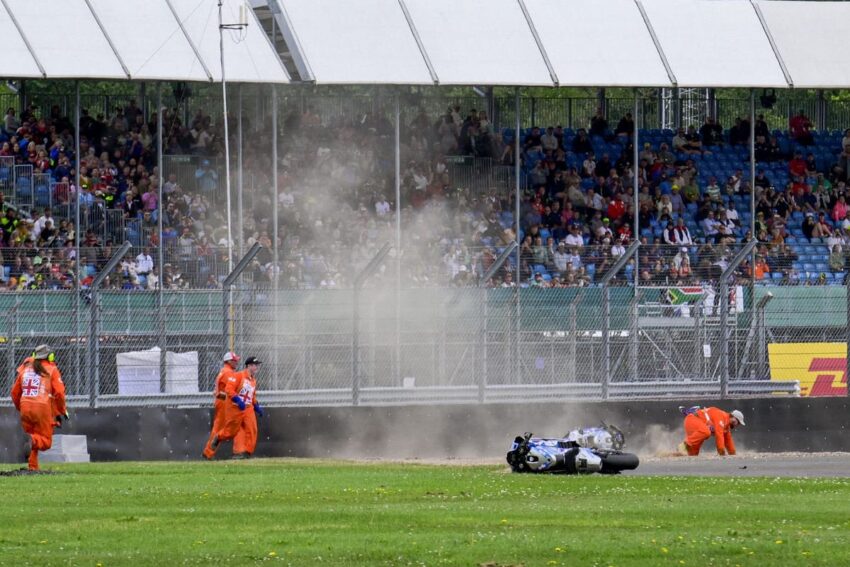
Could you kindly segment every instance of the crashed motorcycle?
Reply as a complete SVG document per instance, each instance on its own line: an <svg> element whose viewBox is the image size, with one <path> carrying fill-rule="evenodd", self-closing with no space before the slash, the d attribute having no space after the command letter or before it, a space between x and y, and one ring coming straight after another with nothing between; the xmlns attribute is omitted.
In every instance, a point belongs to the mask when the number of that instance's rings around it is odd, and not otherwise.
<svg viewBox="0 0 850 567"><path fill-rule="evenodd" d="M513 472L534 473L588 474L594 473L605 474L618 474L623 471L636 469L640 463L637 455L621 451L625 443L625 437L618 428L603 423L601 427L577 429L560 438L549 438L535 437L530 432L516 437L507 456L507 461Z"/></svg>

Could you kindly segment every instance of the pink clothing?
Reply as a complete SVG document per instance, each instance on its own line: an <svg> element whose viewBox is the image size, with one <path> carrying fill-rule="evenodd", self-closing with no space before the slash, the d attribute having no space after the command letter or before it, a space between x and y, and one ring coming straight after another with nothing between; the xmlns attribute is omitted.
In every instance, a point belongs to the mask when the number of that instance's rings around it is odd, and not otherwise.
<svg viewBox="0 0 850 567"><path fill-rule="evenodd" d="M153 211L157 209L158 201L158 197L156 193L150 191L143 194L141 198L145 211Z"/></svg>
<svg viewBox="0 0 850 567"><path fill-rule="evenodd" d="M848 209L847 204L840 201L837 201L835 205L832 212L832 216L833 220L837 221L841 221L845 219Z"/></svg>

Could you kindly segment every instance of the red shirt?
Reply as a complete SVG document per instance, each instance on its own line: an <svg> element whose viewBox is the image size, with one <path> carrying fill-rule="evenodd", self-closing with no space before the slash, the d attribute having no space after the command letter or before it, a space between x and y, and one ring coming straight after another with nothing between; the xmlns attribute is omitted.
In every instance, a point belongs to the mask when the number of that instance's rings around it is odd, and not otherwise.
<svg viewBox="0 0 850 567"><path fill-rule="evenodd" d="M623 201L618 199L614 199L616 200L611 201L608 207L607 214L608 217L613 220L618 220L624 215L626 210Z"/></svg>
<svg viewBox="0 0 850 567"><path fill-rule="evenodd" d="M797 176L805 176L807 169L806 161L800 158L794 158L789 163L789 171L792 175Z"/></svg>

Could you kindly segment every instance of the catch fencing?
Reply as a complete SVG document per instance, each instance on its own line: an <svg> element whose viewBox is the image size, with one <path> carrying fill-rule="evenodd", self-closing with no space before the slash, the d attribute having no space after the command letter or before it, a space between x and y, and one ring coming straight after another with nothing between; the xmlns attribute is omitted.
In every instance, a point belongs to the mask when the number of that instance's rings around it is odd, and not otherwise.
<svg viewBox="0 0 850 567"><path fill-rule="evenodd" d="M358 405L496 403L533 401L668 399L787 395L820 391L842 396L843 359L835 351L847 348L847 289L843 284L826 287L755 285L741 273L753 247L730 249L720 279L695 246L689 252L702 271L692 280L634 287L634 261L640 261L640 249L635 245L589 283L557 287L521 286L481 279L460 286L400 287L369 275L396 270L392 255L369 264L347 288L281 289L250 281L254 256L240 262L223 289L154 290L118 289L101 277L81 291L21 291L0 293L0 360L5 369L0 387L8 393L18 364L40 343L47 342L54 349L74 406L196 406L208 404L224 351L261 358L260 399L270 405ZM107 276L121 270L120 260L137 252L126 244L97 274ZM806 382L813 368L816 381L824 372L831 376L828 387Z"/></svg>

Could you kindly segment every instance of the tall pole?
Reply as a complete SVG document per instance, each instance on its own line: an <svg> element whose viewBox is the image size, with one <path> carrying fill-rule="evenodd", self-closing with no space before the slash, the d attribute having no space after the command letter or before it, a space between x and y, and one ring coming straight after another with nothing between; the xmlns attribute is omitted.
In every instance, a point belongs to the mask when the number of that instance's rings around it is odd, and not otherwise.
<svg viewBox="0 0 850 567"><path fill-rule="evenodd" d="M80 249L80 226L81 222L80 207L81 196L80 191L80 169L81 165L80 148L80 124L81 106L80 85L79 81L75 81L75 155L74 202L75 278L75 334L79 345L80 335L81 314L80 293L81 270ZM76 356L75 365L76 374L75 379L77 389L80 389L82 373L80 354L80 350L78 347L75 351Z"/></svg>
<svg viewBox="0 0 850 567"><path fill-rule="evenodd" d="M515 153L514 157L515 165L515 215L516 229L515 240L517 244L516 251L516 276L514 292L515 302L515 309L513 357L514 361L514 379L516 384L520 383L521 366L519 358L520 352L520 331L521 327L520 320L521 315L520 300L520 287L521 275L520 260L521 256L520 252L521 202L521 167L520 156L521 118L520 114L521 108L519 87L515 91Z"/></svg>
<svg viewBox="0 0 850 567"><path fill-rule="evenodd" d="M750 169L750 189L751 193L750 203L751 221L750 225L751 231L751 237L754 241L758 237L755 233L755 221L756 217L755 208L755 171L756 167L755 148L755 90L751 88L750 97L750 126L749 147ZM754 264L750 264L752 269L754 275Z"/></svg>
<svg viewBox="0 0 850 567"><path fill-rule="evenodd" d="M276 85L272 84L272 122L273 126L272 137L272 175L273 197L272 209L273 233L273 250L274 268L273 272L274 282L274 287L277 289L279 277L279 255L278 238L279 240L278 197L278 103Z"/></svg>
<svg viewBox="0 0 850 567"><path fill-rule="evenodd" d="M396 380L401 381L402 377L401 364L401 291L401 264L402 260L401 227L401 168L400 163L401 159L400 150L400 104L398 92L394 100L395 111L394 122L394 151L395 157L394 162L395 176L394 180L395 198L395 224L396 274L395 298L396 326L395 331L396 369Z"/></svg>
<svg viewBox="0 0 850 567"><path fill-rule="evenodd" d="M243 197L244 191L243 166L243 85L238 85L238 108L237 131L237 164L238 170L237 174L238 178L237 185L237 222L238 252L241 259L244 254L243 239L244 241L243 214Z"/></svg>
<svg viewBox="0 0 850 567"><path fill-rule="evenodd" d="M167 347L164 305L164 283L163 279L164 267L164 246L163 237L164 229L163 212L165 208L163 199L164 188L163 122L162 88L161 83L157 83L157 153L158 175L158 200L157 229L158 233L157 268L158 285L157 290L158 316L160 351L160 375L161 391L165 393L166 373L166 357Z"/></svg>
<svg viewBox="0 0 850 567"><path fill-rule="evenodd" d="M395 201L395 242L397 262L396 285L400 288L401 270L401 168L400 163L401 159L400 152L400 103L398 94L396 94L394 102L395 106L394 155L394 167L395 175L394 179Z"/></svg>
<svg viewBox="0 0 850 567"><path fill-rule="evenodd" d="M515 87L515 121L514 158L515 164L514 168L515 172L515 221L516 225L515 240L517 244L516 251L516 276L515 285L519 287L521 274L520 265L520 230L521 224L520 220L521 204L520 194L521 188L521 183L520 179L521 175L520 150L521 147L520 140L521 135L520 130L521 126L520 111L520 100L519 89Z"/></svg>
<svg viewBox="0 0 850 567"><path fill-rule="evenodd" d="M635 242L640 242L639 211L639 182L638 178L639 142L639 104L638 89L634 90L634 121L633 144L633 206L634 210L633 231ZM636 298L640 281L639 258L639 249L635 256L634 282L635 294Z"/></svg>
<svg viewBox="0 0 850 567"><path fill-rule="evenodd" d="M226 82L225 67L225 57L223 35L224 30L222 16L222 0L218 0L218 5L220 56L222 97L224 136L225 166L226 204L226 212L228 259L228 273L233 272L233 250L232 227L232 210L231 197L230 164L229 137Z"/></svg>

